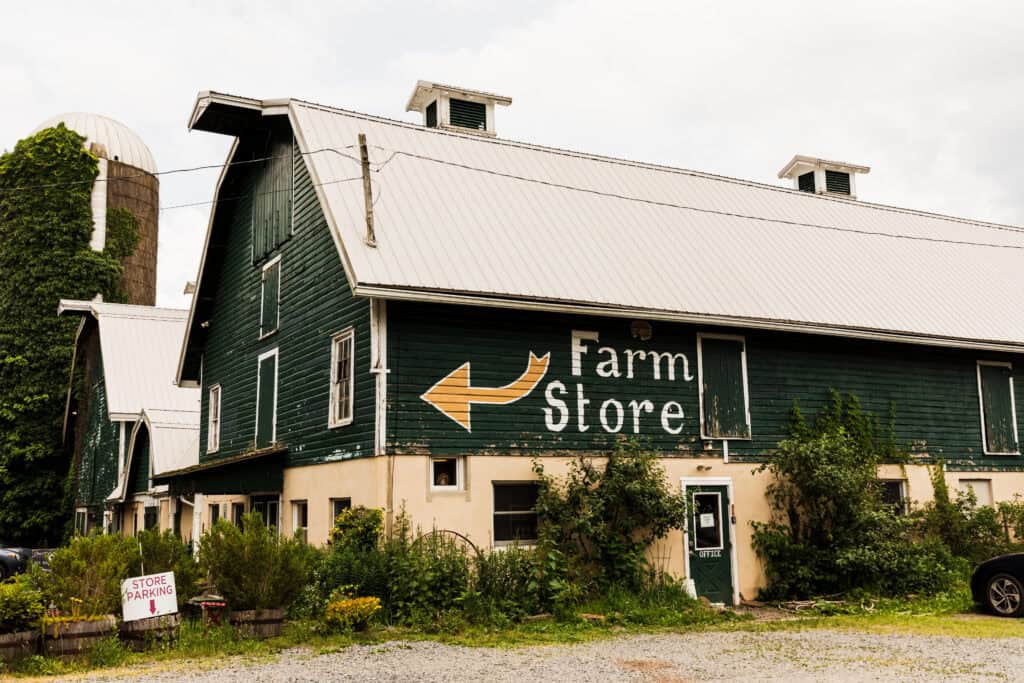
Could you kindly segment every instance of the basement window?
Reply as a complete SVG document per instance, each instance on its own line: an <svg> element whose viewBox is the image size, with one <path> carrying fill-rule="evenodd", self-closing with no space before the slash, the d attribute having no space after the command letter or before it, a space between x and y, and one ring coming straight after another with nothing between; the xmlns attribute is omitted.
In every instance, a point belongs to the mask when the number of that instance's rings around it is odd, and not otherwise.
<svg viewBox="0 0 1024 683"><path fill-rule="evenodd" d="M850 174L837 171L825 170L826 188L827 192L847 195L851 195Z"/></svg>
<svg viewBox="0 0 1024 683"><path fill-rule="evenodd" d="M242 528L242 524L245 511L245 502L235 502L231 504L231 520L233 524L239 528Z"/></svg>
<svg viewBox="0 0 1024 683"><path fill-rule="evenodd" d="M330 501L330 506L332 517L332 528L334 523L334 522L341 513L345 510L351 509L351 498L345 497L341 498L332 498Z"/></svg>
<svg viewBox="0 0 1024 683"><path fill-rule="evenodd" d="M208 507L210 526L211 528L216 525L220 518L220 504L209 504Z"/></svg>
<svg viewBox="0 0 1024 683"><path fill-rule="evenodd" d="M210 453L216 452L219 448L219 442L221 418L221 386L218 384L209 388L208 407L207 452Z"/></svg>
<svg viewBox="0 0 1024 683"><path fill-rule="evenodd" d="M1012 367L1011 363L990 361L977 361L977 375L984 453L988 455L1014 455L1019 454Z"/></svg>
<svg viewBox="0 0 1024 683"><path fill-rule="evenodd" d="M537 519L536 504L539 492L539 485L534 482L501 483L495 482L493 486L494 498L494 509L493 524L495 545L507 545L515 543L531 543L537 541Z"/></svg>
<svg viewBox="0 0 1024 683"><path fill-rule="evenodd" d="M449 102L450 122L452 126L455 126L483 131L487 129L486 122L486 105L482 103L452 98Z"/></svg>
<svg viewBox="0 0 1024 683"><path fill-rule="evenodd" d="M751 435L745 347L745 338L737 336L700 334L697 341L698 355L698 375L700 391L700 418L701 436L705 439L749 439Z"/></svg>
<svg viewBox="0 0 1024 683"><path fill-rule="evenodd" d="M308 542L308 504L306 500L300 501L293 501L292 505L293 525L293 530L299 534L303 542Z"/></svg>
<svg viewBox="0 0 1024 683"><path fill-rule="evenodd" d="M958 482L959 491L964 494L973 493L977 506L993 506L993 500L991 479L960 479Z"/></svg>
<svg viewBox="0 0 1024 683"><path fill-rule="evenodd" d="M431 458L431 486L432 490L455 491L463 489L463 479L464 459L460 457Z"/></svg>
<svg viewBox="0 0 1024 683"><path fill-rule="evenodd" d="M277 331L279 324L280 285L281 275L281 259L279 255L262 267L261 283L260 330L260 338L264 338Z"/></svg>
<svg viewBox="0 0 1024 683"><path fill-rule="evenodd" d="M907 512L906 487L906 480L898 479L892 480L880 480L879 483L881 501L883 505L891 509L896 515L901 516Z"/></svg>
<svg viewBox="0 0 1024 683"><path fill-rule="evenodd" d="M351 424L353 420L354 398L354 329L350 328L335 336L332 340L332 357L329 428L339 427Z"/></svg>

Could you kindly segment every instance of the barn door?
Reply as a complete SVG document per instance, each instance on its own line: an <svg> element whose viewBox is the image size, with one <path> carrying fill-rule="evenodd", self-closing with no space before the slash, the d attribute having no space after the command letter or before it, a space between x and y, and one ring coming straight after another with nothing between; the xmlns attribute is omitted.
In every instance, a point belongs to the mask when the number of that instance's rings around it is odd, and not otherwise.
<svg viewBox="0 0 1024 683"><path fill-rule="evenodd" d="M688 507L687 533L688 575L693 580L697 595L705 597L712 602L733 605L734 585L731 533L731 504L728 485L687 483L684 488Z"/></svg>
<svg viewBox="0 0 1024 683"><path fill-rule="evenodd" d="M267 353L260 356L258 368L256 409L256 427L255 444L257 449L268 447L276 441L276 416L278 361L277 348Z"/></svg>

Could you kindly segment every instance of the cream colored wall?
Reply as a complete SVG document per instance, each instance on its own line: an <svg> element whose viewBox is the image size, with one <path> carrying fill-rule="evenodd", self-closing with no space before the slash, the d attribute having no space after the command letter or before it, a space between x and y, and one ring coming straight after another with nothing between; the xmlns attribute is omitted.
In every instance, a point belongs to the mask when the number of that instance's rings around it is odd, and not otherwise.
<svg viewBox="0 0 1024 683"><path fill-rule="evenodd" d="M183 542L187 543L191 542L192 532L193 510L192 506L179 502L179 509L181 513L180 530L180 535Z"/></svg>
<svg viewBox="0 0 1024 683"><path fill-rule="evenodd" d="M388 479L393 480L392 508L396 515L403 507L417 529L424 532L437 528L457 531L484 549L492 546L493 481L533 481L532 458L519 456L467 456L464 467L465 490L448 493L430 490L429 456L399 456L368 458L285 470L282 503L283 531L293 533L291 503L301 499L308 503L308 542L318 545L326 542L331 525L330 498L350 497L353 505L388 509ZM765 490L771 475L757 472L757 465L727 463L715 458L663 458L661 464L671 485L679 491L682 478L725 477L732 480L739 593L746 599L753 599L764 580L763 568L752 546L752 521L765 522L771 518ZM920 504L933 499L928 467L920 465L888 466L879 467L879 477L907 480L907 498ZM1010 500L1016 492L1024 493L1024 472L946 473L951 491L956 491L959 478L991 479L995 500ZM655 566L678 576L684 576L683 533L677 529L653 546L649 556ZM550 456L542 459L547 473L558 476L565 473L572 458Z"/></svg>

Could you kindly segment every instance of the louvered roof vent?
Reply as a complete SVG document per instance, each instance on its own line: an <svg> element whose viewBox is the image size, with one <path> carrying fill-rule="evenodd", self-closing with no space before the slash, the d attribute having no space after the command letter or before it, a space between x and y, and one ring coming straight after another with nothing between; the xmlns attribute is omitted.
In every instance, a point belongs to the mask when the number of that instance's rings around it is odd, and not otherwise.
<svg viewBox="0 0 1024 683"><path fill-rule="evenodd" d="M789 178L793 180L795 189L811 193L841 195L856 198L855 175L860 174L870 173L870 167L856 165L844 162L825 160L796 154L778 174L778 178Z"/></svg>
<svg viewBox="0 0 1024 683"><path fill-rule="evenodd" d="M495 136L494 114L495 105L507 106L511 104L511 98L491 93L420 80L417 83L408 101L406 111L417 111L422 113L425 126L474 133L490 136Z"/></svg>

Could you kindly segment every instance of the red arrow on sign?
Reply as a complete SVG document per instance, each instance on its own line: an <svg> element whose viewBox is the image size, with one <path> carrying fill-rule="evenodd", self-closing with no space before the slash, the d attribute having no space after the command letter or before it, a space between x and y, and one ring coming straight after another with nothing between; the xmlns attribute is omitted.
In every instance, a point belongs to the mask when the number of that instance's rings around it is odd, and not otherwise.
<svg viewBox="0 0 1024 683"><path fill-rule="evenodd" d="M155 614L156 610L155 601L154 599L150 599L149 604L150 608L150 612L151 614Z"/></svg>

